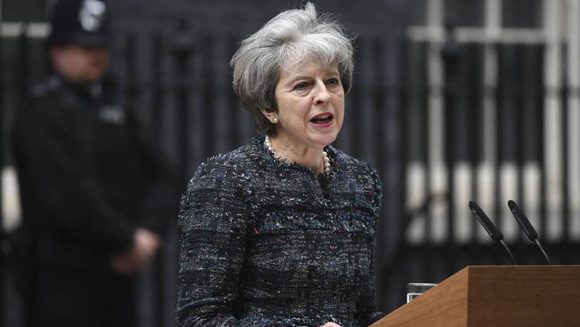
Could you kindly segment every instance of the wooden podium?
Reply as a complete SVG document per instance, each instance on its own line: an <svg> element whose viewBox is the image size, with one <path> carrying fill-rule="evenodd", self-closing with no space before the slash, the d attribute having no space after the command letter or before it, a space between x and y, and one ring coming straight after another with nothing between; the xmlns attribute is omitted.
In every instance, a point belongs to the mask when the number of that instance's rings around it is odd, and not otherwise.
<svg viewBox="0 0 580 327"><path fill-rule="evenodd" d="M469 266L458 272L417 298L402 306L371 326L373 327L406 326L450 327L461 326L477 327L506 326L529 326L556 327L580 326L580 266Z"/></svg>

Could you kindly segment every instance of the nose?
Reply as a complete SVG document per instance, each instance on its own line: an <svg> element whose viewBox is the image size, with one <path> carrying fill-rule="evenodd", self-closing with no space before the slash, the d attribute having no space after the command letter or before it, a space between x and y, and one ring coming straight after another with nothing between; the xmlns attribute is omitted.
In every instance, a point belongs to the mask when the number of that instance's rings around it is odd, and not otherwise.
<svg viewBox="0 0 580 327"><path fill-rule="evenodd" d="M329 102L330 98L330 94L324 82L320 81L316 83L316 86L314 92L314 103L318 105L321 104L325 104Z"/></svg>
<svg viewBox="0 0 580 327"><path fill-rule="evenodd" d="M108 60L109 54L109 53L108 49L97 47L93 47L95 48L86 48L85 51L86 55L91 57L92 60L96 60L101 61Z"/></svg>

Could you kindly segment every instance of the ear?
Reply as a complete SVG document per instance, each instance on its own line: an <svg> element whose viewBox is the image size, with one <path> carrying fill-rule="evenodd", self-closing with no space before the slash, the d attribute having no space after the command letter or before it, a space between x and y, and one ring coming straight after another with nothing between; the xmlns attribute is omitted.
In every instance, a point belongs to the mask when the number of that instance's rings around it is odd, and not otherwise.
<svg viewBox="0 0 580 327"><path fill-rule="evenodd" d="M272 111L273 112L268 111L265 109L261 109L262 114L273 124L277 124L278 122L278 117L277 113Z"/></svg>

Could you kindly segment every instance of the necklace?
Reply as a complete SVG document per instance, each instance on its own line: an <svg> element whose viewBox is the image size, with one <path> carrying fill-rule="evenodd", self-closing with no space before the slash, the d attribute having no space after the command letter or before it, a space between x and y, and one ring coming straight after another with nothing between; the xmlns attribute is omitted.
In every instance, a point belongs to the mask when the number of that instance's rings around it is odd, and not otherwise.
<svg viewBox="0 0 580 327"><path fill-rule="evenodd" d="M273 149L271 142L268 136L269 135L266 135L264 140L264 144L265 148L273 154L275 158L282 161L289 162L287 159L283 158L276 153ZM326 151L322 150L323 164L323 173L327 176L330 172L331 165L330 164L330 160Z"/></svg>

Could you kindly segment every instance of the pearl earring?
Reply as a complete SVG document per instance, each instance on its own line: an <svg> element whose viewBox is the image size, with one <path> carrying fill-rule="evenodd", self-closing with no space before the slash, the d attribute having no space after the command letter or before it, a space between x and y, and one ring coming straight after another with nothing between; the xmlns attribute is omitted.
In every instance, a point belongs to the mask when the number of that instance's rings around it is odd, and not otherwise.
<svg viewBox="0 0 580 327"><path fill-rule="evenodd" d="M272 121L273 124L277 124L278 120L278 118L274 117L273 116Z"/></svg>

